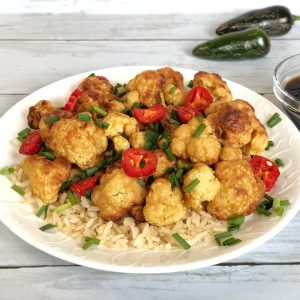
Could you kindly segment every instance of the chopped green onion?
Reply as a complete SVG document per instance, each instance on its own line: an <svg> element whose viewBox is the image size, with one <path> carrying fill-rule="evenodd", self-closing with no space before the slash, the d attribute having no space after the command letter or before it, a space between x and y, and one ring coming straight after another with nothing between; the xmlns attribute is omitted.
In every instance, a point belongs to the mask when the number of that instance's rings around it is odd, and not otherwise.
<svg viewBox="0 0 300 300"><path fill-rule="evenodd" d="M215 234L214 236L215 240L217 243L217 244L221 246L222 245L221 240L222 239L229 237L233 236L232 235L231 233L227 231L228 232L223 232Z"/></svg>
<svg viewBox="0 0 300 300"><path fill-rule="evenodd" d="M172 187L177 186L175 187L179 187L179 183L177 178L176 177L174 172L173 172L169 174L168 173L167 177L169 181L170 182Z"/></svg>
<svg viewBox="0 0 300 300"><path fill-rule="evenodd" d="M57 115L50 117L44 120L44 123L47 125L51 124L60 120L60 117Z"/></svg>
<svg viewBox="0 0 300 300"><path fill-rule="evenodd" d="M176 178L180 179L182 177L183 173L183 169L182 168L178 168L178 171L177 169L175 176L176 174Z"/></svg>
<svg viewBox="0 0 300 300"><path fill-rule="evenodd" d="M67 196L71 204L74 205L77 203L77 199L73 192L69 190L67 192Z"/></svg>
<svg viewBox="0 0 300 300"><path fill-rule="evenodd" d="M84 113L78 113L78 115L77 115L80 121L89 121L93 118L88 114Z"/></svg>
<svg viewBox="0 0 300 300"><path fill-rule="evenodd" d="M168 147L164 150L169 161L172 161L170 162L176 161L176 158L172 151L169 147Z"/></svg>
<svg viewBox="0 0 300 300"><path fill-rule="evenodd" d="M275 146L274 142L272 141L268 141L268 145L266 149L264 150L268 151L270 148Z"/></svg>
<svg viewBox="0 0 300 300"><path fill-rule="evenodd" d="M239 239L237 239L233 237L231 238L230 238L222 242L222 245L225 246L231 246L241 242L241 240Z"/></svg>
<svg viewBox="0 0 300 300"><path fill-rule="evenodd" d="M282 216L284 212L284 208L282 207L277 207L275 208L274 209L274 210L277 216L281 217Z"/></svg>
<svg viewBox="0 0 300 300"><path fill-rule="evenodd" d="M289 206L290 204L289 200L281 200L280 202L280 206Z"/></svg>
<svg viewBox="0 0 300 300"><path fill-rule="evenodd" d="M58 213L62 212L63 211L72 207L72 203L70 202L68 202L55 208L55 212Z"/></svg>
<svg viewBox="0 0 300 300"><path fill-rule="evenodd" d="M90 77L94 77L95 75L95 73L92 73L88 76Z"/></svg>
<svg viewBox="0 0 300 300"><path fill-rule="evenodd" d="M143 103L139 102L135 102L132 107L135 108L142 108L144 106Z"/></svg>
<svg viewBox="0 0 300 300"><path fill-rule="evenodd" d="M121 111L122 113L127 115L131 117L133 115L131 109L126 107L127 108L125 108Z"/></svg>
<svg viewBox="0 0 300 300"><path fill-rule="evenodd" d="M109 123L108 123L104 121L98 120L97 120L93 123L95 123L95 125L103 129L107 129L109 127Z"/></svg>
<svg viewBox="0 0 300 300"><path fill-rule="evenodd" d="M87 250L89 248L94 245L99 245L100 241L99 239L90 237L85 237L85 242L82 247L83 250Z"/></svg>
<svg viewBox="0 0 300 300"><path fill-rule="evenodd" d="M13 185L11 188L15 191L22 196L26 193L25 192L22 188L17 185Z"/></svg>
<svg viewBox="0 0 300 300"><path fill-rule="evenodd" d="M24 129L18 133L18 135L17 139L22 142L24 141L31 131L31 130L30 128L26 128Z"/></svg>
<svg viewBox="0 0 300 300"><path fill-rule="evenodd" d="M201 133L205 130L206 126L203 122L202 124L200 124L198 128L193 135L195 138L199 137Z"/></svg>
<svg viewBox="0 0 300 300"><path fill-rule="evenodd" d="M108 114L107 111L106 111L100 107L98 106L92 106L92 110L98 114L99 115L103 117L104 117Z"/></svg>
<svg viewBox="0 0 300 300"><path fill-rule="evenodd" d="M175 87L177 86L173 86L169 91L168 93L169 95L173 95L175 92L177 88Z"/></svg>
<svg viewBox="0 0 300 300"><path fill-rule="evenodd" d="M195 179L182 190L186 193L187 193L191 192L200 182L198 178Z"/></svg>
<svg viewBox="0 0 300 300"><path fill-rule="evenodd" d="M187 250L192 247L191 246L191 245L177 233L175 233L171 235L173 236L173 237L183 249Z"/></svg>
<svg viewBox="0 0 300 300"><path fill-rule="evenodd" d="M181 122L177 120L170 118L169 121L169 123L180 126L181 124Z"/></svg>
<svg viewBox="0 0 300 300"><path fill-rule="evenodd" d="M123 103L125 103L129 100L126 98L122 99L116 99L117 101Z"/></svg>
<svg viewBox="0 0 300 300"><path fill-rule="evenodd" d="M0 175L3 175L4 176L12 174L15 170L13 167L5 167L0 170Z"/></svg>
<svg viewBox="0 0 300 300"><path fill-rule="evenodd" d="M270 216L271 214L272 213L263 206L264 205L259 204L256 209L256 212L260 215Z"/></svg>
<svg viewBox="0 0 300 300"><path fill-rule="evenodd" d="M92 167L86 170L85 172L88 177L92 176L93 175L97 172L99 171L99 167L97 166L93 167Z"/></svg>
<svg viewBox="0 0 300 300"><path fill-rule="evenodd" d="M267 194L264 194L264 198L268 200L270 202L274 200L274 198ZM271 206L272 206L272 205L271 204Z"/></svg>
<svg viewBox="0 0 300 300"><path fill-rule="evenodd" d="M145 135L145 144L144 149L147 150L152 151L158 148L158 141L159 135L156 131L150 130L146 130Z"/></svg>
<svg viewBox="0 0 300 300"><path fill-rule="evenodd" d="M48 209L48 206L50 205L46 204L48 205L44 205L36 212L36 216L40 217L41 216L44 214L44 218L46 218Z"/></svg>
<svg viewBox="0 0 300 300"><path fill-rule="evenodd" d="M279 158L275 159L275 162L278 167L283 167L284 166L284 162Z"/></svg>
<svg viewBox="0 0 300 300"><path fill-rule="evenodd" d="M146 183L143 179L139 178L138 177L137 181L140 186L144 187L146 184Z"/></svg>
<svg viewBox="0 0 300 300"><path fill-rule="evenodd" d="M193 88L193 80L190 80L187 86L190 88Z"/></svg>
<svg viewBox="0 0 300 300"><path fill-rule="evenodd" d="M57 225L55 225L48 223L50 224L47 224L39 228L39 230L44 231L46 231L55 227L57 227Z"/></svg>
<svg viewBox="0 0 300 300"><path fill-rule="evenodd" d="M203 122L204 121L204 117L201 115L200 115L196 116L196 117L199 122Z"/></svg>
<svg viewBox="0 0 300 300"><path fill-rule="evenodd" d="M50 160L55 160L56 158L56 156L52 150L45 150L47 151L42 151L38 154L41 156L45 156L44 157Z"/></svg>
<svg viewBox="0 0 300 300"><path fill-rule="evenodd" d="M233 217L229 219L228 219L227 223L229 228L227 229L230 231L234 230L239 229L240 225L244 223L245 219L245 217L243 216L235 216L237 217Z"/></svg>
<svg viewBox="0 0 300 300"><path fill-rule="evenodd" d="M267 121L267 125L271 128L278 124L282 119L281 119L279 114L278 113L274 113L272 117Z"/></svg>
<svg viewBox="0 0 300 300"><path fill-rule="evenodd" d="M87 190L85 193L85 197L88 199L91 199L92 190Z"/></svg>

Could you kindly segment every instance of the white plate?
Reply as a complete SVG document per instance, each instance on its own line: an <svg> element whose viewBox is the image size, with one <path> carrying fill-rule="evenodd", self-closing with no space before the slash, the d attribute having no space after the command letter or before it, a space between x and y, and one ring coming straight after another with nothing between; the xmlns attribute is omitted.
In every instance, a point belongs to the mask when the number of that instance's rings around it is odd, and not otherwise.
<svg viewBox="0 0 300 300"><path fill-rule="evenodd" d="M50 233L41 232L38 228L44 224L43 220L35 216L29 206L19 203L20 196L10 188L11 184L7 178L0 176L0 220L12 231L21 238L38 249L64 260L77 264L93 268L117 272L136 273L159 273L181 271L199 268L223 262L232 259L253 249L271 238L290 222L300 208L300 162L299 158L300 140L299 132L290 120L270 102L256 93L236 83L226 80L235 98L245 99L253 105L259 118L263 124L276 112L280 113L283 120L274 129L268 129L269 139L275 141L275 147L263 154L272 159L279 157L284 160L285 166L281 172L281 176L271 194L286 199L290 199L291 205L282 218L258 216L254 213L234 236L242 238L242 243L229 247L219 247L213 242L200 244L187 251L176 249L162 251L140 250L119 250L106 248L102 246L85 251L72 239L59 232ZM1 118L0 123L1 132L0 167L16 164L20 158L11 142L19 131L26 127L26 119L28 108L41 99L49 99L62 106L68 96L84 78L93 72L106 77L112 82L126 82L140 72L147 69L155 69L159 67L137 66L135 67L122 67L91 71L63 79L38 90L25 98L15 105ZM177 68L184 76L186 84L192 78L196 71Z"/></svg>

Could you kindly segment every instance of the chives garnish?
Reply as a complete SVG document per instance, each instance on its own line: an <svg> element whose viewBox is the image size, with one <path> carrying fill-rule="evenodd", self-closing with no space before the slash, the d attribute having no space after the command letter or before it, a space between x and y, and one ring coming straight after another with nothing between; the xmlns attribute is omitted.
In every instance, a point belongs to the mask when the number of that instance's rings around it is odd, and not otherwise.
<svg viewBox="0 0 300 300"><path fill-rule="evenodd" d="M274 142L270 140L269 142L268 140L268 145L265 150L268 151L270 148L275 146Z"/></svg>
<svg viewBox="0 0 300 300"><path fill-rule="evenodd" d="M58 213L63 211L64 210L68 209L72 207L72 203L70 202L68 202L55 208L55 212Z"/></svg>
<svg viewBox="0 0 300 300"><path fill-rule="evenodd" d="M12 189L22 196L26 193L25 192L22 188L17 185L15 185L11 186Z"/></svg>
<svg viewBox="0 0 300 300"><path fill-rule="evenodd" d="M132 107L135 108L142 108L143 107L143 103L139 102L135 102Z"/></svg>
<svg viewBox="0 0 300 300"><path fill-rule="evenodd" d="M60 120L60 117L57 115L50 117L44 120L44 123L47 125L51 124Z"/></svg>
<svg viewBox="0 0 300 300"><path fill-rule="evenodd" d="M173 86L169 91L168 93L169 95L173 95L175 92L177 88L175 87L177 86Z"/></svg>
<svg viewBox="0 0 300 300"><path fill-rule="evenodd" d="M289 206L290 204L289 200L280 200L280 206Z"/></svg>
<svg viewBox="0 0 300 300"><path fill-rule="evenodd" d="M91 115L84 113L78 113L77 115L80 121L90 121L92 119L91 116Z"/></svg>
<svg viewBox="0 0 300 300"><path fill-rule="evenodd" d="M5 167L0 170L0 175L3 175L4 176L12 174L15 170L13 167Z"/></svg>
<svg viewBox="0 0 300 300"><path fill-rule="evenodd" d="M193 135L195 138L199 137L201 133L205 130L206 126L203 122L202 124L200 124L198 128Z"/></svg>
<svg viewBox="0 0 300 300"><path fill-rule="evenodd" d="M193 80L190 80L187 86L190 88L193 88Z"/></svg>
<svg viewBox="0 0 300 300"><path fill-rule="evenodd" d="M282 207L278 207L274 208L276 215L280 217L282 216L284 212L284 208Z"/></svg>
<svg viewBox="0 0 300 300"><path fill-rule="evenodd" d="M241 240L239 239L237 239L233 237L231 238L230 238L222 242L222 245L225 246L231 246L241 242Z"/></svg>
<svg viewBox="0 0 300 300"><path fill-rule="evenodd" d="M77 203L77 199L72 191L68 190L67 192L67 196L71 204L74 205Z"/></svg>
<svg viewBox="0 0 300 300"><path fill-rule="evenodd" d="M243 224L245 220L245 217L243 216L235 216L237 217L233 217L229 219L228 218L228 222L227 220L229 226L234 226Z"/></svg>
<svg viewBox="0 0 300 300"><path fill-rule="evenodd" d="M126 107L127 108L125 108L121 111L122 113L127 115L131 117L133 115L131 109Z"/></svg>
<svg viewBox="0 0 300 300"><path fill-rule="evenodd" d="M87 199L91 199L91 196L92 190L88 190L85 192L85 196Z"/></svg>
<svg viewBox="0 0 300 300"><path fill-rule="evenodd" d="M284 162L279 158L275 159L275 162L278 167L283 167L284 166Z"/></svg>
<svg viewBox="0 0 300 300"><path fill-rule="evenodd" d="M94 166L96 167L92 167L86 170L85 172L88 177L89 177L93 175L97 172L98 172L99 168L98 166Z"/></svg>
<svg viewBox="0 0 300 300"><path fill-rule="evenodd" d="M215 234L214 235L215 240L220 247L222 245L221 240L222 239L229 237L233 236L232 235L231 233L227 231L228 232L223 232Z"/></svg>
<svg viewBox="0 0 300 300"><path fill-rule="evenodd" d="M103 117L104 117L108 114L107 111L106 111L100 107L98 106L92 106L92 110L98 114L99 115Z"/></svg>
<svg viewBox="0 0 300 300"><path fill-rule="evenodd" d="M279 114L278 113L274 113L272 117L267 121L267 125L271 128L273 127L281 121L283 119L281 119Z"/></svg>
<svg viewBox="0 0 300 300"><path fill-rule="evenodd" d="M196 116L196 117L199 122L203 122L204 121L204 117L201 115L200 115Z"/></svg>
<svg viewBox="0 0 300 300"><path fill-rule="evenodd" d="M269 201L273 201L274 198L267 194L264 194L264 198L268 200Z"/></svg>
<svg viewBox="0 0 300 300"><path fill-rule="evenodd" d="M26 128L24 129L18 133L18 135L17 139L22 142L24 141L27 136L28 136L31 131L31 130L30 128Z"/></svg>
<svg viewBox="0 0 300 300"><path fill-rule="evenodd" d="M172 151L168 146L165 150L164 150L168 159L168 160L172 162L176 160L176 158Z"/></svg>
<svg viewBox="0 0 300 300"><path fill-rule="evenodd" d="M55 160L56 158L56 157L53 151L49 150L45 150L47 151L43 151L38 154L41 156L43 156L50 160Z"/></svg>
<svg viewBox="0 0 300 300"><path fill-rule="evenodd" d="M48 205L44 205L36 212L36 216L40 217L41 216L44 214L44 218L46 218L48 209L48 206L50 205L46 204Z"/></svg>
<svg viewBox="0 0 300 300"><path fill-rule="evenodd" d="M140 186L144 187L146 184L146 183L143 179L139 178L138 177L137 181Z"/></svg>
<svg viewBox="0 0 300 300"><path fill-rule="evenodd" d="M39 228L39 230L44 231L46 231L55 227L57 227L57 225L55 225L48 223L50 224L47 224Z"/></svg>
<svg viewBox="0 0 300 300"><path fill-rule="evenodd" d="M95 125L103 129L107 129L109 127L109 123L108 123L104 121L98 120L97 120L93 123L95 123Z"/></svg>
<svg viewBox="0 0 300 300"><path fill-rule="evenodd" d="M177 170L175 175L176 177L176 178L180 179L182 177L183 173L183 169L182 168L178 168L178 170Z"/></svg>
<svg viewBox="0 0 300 300"><path fill-rule="evenodd" d="M171 235L173 236L173 237L183 249L187 250L192 247L191 246L191 245L177 233L175 233Z"/></svg>
<svg viewBox="0 0 300 300"><path fill-rule="evenodd" d="M182 190L186 193L187 193L191 192L200 182L198 178L195 179Z"/></svg>
<svg viewBox="0 0 300 300"><path fill-rule="evenodd" d="M176 177L174 172L171 173L167 175L168 179L170 182L173 188L175 186L178 187L179 187L179 183L177 178Z"/></svg>
<svg viewBox="0 0 300 300"><path fill-rule="evenodd" d="M181 125L180 121L170 118L169 121L169 123L174 124L180 126Z"/></svg>
<svg viewBox="0 0 300 300"><path fill-rule="evenodd" d="M123 103L125 103L129 100L126 98L122 99L116 99L117 101Z"/></svg>
<svg viewBox="0 0 300 300"><path fill-rule="evenodd" d="M94 77L95 75L95 73L92 73L88 76L90 77Z"/></svg>
<svg viewBox="0 0 300 300"><path fill-rule="evenodd" d="M83 251L84 250L88 250L87 249L94 245L99 245L100 241L99 239L90 237L85 237L85 242L82 246Z"/></svg>

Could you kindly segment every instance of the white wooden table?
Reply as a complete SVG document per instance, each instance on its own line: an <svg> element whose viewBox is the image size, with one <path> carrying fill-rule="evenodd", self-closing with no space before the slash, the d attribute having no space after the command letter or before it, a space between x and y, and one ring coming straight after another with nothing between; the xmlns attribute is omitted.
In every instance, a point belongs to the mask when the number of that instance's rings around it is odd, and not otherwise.
<svg viewBox="0 0 300 300"><path fill-rule="evenodd" d="M216 72L229 79L240 83L260 93L278 105L272 91L272 75L275 65L285 57L300 52L300 24L296 24L289 34L272 40L272 51L263 59L251 61L231 62L216 62L197 59L191 55L191 50L199 41L214 37L214 28L232 15L201 15L139 16L33 15L1 15L0 20L0 115L26 95L47 84L70 75L94 69L124 65L158 65L175 66ZM93 299L162 299L232 299L300 299L300 214L295 218L283 231L270 241L248 254L221 265L188 272L160 275L132 275L104 272L73 265L50 256L28 245L9 231L4 225L0 224L0 299Z"/></svg>

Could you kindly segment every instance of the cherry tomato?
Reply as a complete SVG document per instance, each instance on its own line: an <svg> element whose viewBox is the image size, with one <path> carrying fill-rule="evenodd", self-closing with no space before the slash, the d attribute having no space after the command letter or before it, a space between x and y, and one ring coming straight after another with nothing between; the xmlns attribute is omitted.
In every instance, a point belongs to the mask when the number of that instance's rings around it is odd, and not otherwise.
<svg viewBox="0 0 300 300"><path fill-rule="evenodd" d="M75 104L77 100L80 96L82 92L81 90L77 89L75 89L70 96L67 102L64 107L64 110L68 110L73 111L74 109Z"/></svg>
<svg viewBox="0 0 300 300"><path fill-rule="evenodd" d="M189 107L195 111L196 115L203 113L206 108L212 103L213 99L208 90L202 87L194 87L194 88L190 90L185 99L184 106Z"/></svg>
<svg viewBox="0 0 300 300"><path fill-rule="evenodd" d="M85 195L87 191L92 189L96 184L98 179L98 176L92 176L94 177L86 178L84 179L74 183L70 186L70 190L75 193L80 195L81 196L85 196Z"/></svg>
<svg viewBox="0 0 300 300"><path fill-rule="evenodd" d="M189 122L194 116L195 118L196 113L195 112L192 108L184 106L179 106L177 110L179 119L180 119L181 123L185 124Z"/></svg>
<svg viewBox="0 0 300 300"><path fill-rule="evenodd" d="M125 173L130 177L143 177L151 175L156 171L156 169L158 161L156 154L150 151L138 148L132 148L125 150L122 154L122 166Z"/></svg>
<svg viewBox="0 0 300 300"><path fill-rule="evenodd" d="M158 105L156 105L150 108L145 109L135 108L133 110L133 114L136 119L141 122L145 124L147 124L159 121L160 120L164 117L166 113L166 107L160 104Z"/></svg>
<svg viewBox="0 0 300 300"><path fill-rule="evenodd" d="M258 155L254 155L250 161L251 162L249 162L252 168L253 172L255 176L260 176L262 179L264 183L267 192L271 190L274 185L280 174L280 172L276 164L273 162L264 157Z"/></svg>
<svg viewBox="0 0 300 300"><path fill-rule="evenodd" d="M42 138L39 131L34 131L30 133L23 142L19 150L20 155L21 154L32 155L37 154L40 150L42 146Z"/></svg>

